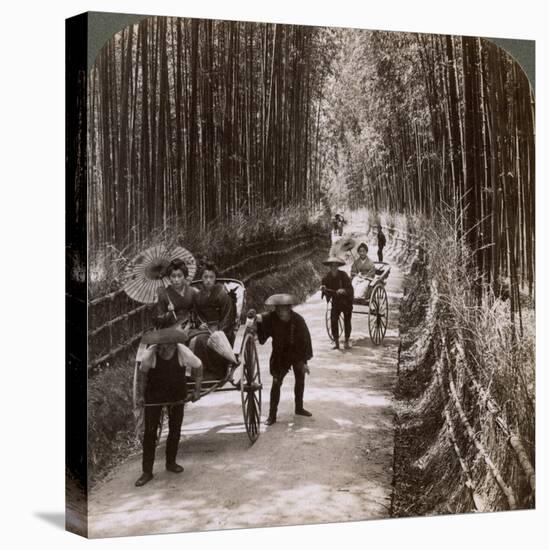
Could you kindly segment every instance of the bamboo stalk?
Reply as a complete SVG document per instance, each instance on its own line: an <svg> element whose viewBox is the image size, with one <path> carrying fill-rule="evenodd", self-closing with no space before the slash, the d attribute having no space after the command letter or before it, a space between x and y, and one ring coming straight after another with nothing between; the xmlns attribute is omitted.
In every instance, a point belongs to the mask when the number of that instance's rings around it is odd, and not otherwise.
<svg viewBox="0 0 549 550"><path fill-rule="evenodd" d="M526 475L528 482L533 493L535 492L535 471L529 460L526 452L519 437L515 435L511 435L508 439L509 444L515 452L520 465Z"/></svg>
<svg viewBox="0 0 549 550"><path fill-rule="evenodd" d="M116 317L110 320L98 327L93 330L88 332L88 336L92 337L101 331L121 321L126 320L130 317L139 313L144 310L150 309L152 304L145 304L138 307Z"/></svg>
<svg viewBox="0 0 549 550"><path fill-rule="evenodd" d="M442 374L441 359L438 359L435 365L435 373L440 391L444 401L444 410L445 422L454 451L466 480L465 485L469 488L475 510L481 512L485 511L485 505L481 496L476 492L469 468L459 448L447 402L447 395L444 389Z"/></svg>
<svg viewBox="0 0 549 550"><path fill-rule="evenodd" d="M276 268L279 270L295 265L295 263L305 259L315 253L317 253L317 249L311 249L307 253L284 264L277 265ZM242 283L246 283L251 280L273 271L273 267L269 266L258 271L242 279Z"/></svg>
<svg viewBox="0 0 549 550"><path fill-rule="evenodd" d="M481 496L476 492L469 468L461 454L459 447L458 447L450 415L447 404L445 404L444 409L445 420L452 445L466 479L465 485L467 486L470 492L476 512L482 512L486 511L485 503Z"/></svg>
<svg viewBox="0 0 549 550"><path fill-rule="evenodd" d="M286 254L301 247L310 243L312 239L306 239L301 242L293 246L283 250L279 250L269 251L252 256L248 257L234 265L224 268L220 272L222 273L233 272L244 265L250 262L254 262L264 257L270 256L281 255Z"/></svg>
<svg viewBox="0 0 549 550"><path fill-rule="evenodd" d="M149 329L145 329L131 338L127 341L102 356L91 361L88 366L88 370L89 370L95 367L99 364L104 362L114 357L123 351L129 348L135 344Z"/></svg>
<svg viewBox="0 0 549 550"><path fill-rule="evenodd" d="M487 409L494 417L496 424L502 431L505 435L509 444L515 453L518 461L527 479L532 491L535 491L535 471L530 461L519 436L514 433L509 427L506 421L498 414L502 409L476 379L467 364L464 351L460 344L456 341L455 348L458 353L460 364L462 364L470 377L472 385L479 395L487 405Z"/></svg>
<svg viewBox="0 0 549 550"><path fill-rule="evenodd" d="M483 459L506 498L510 509L513 510L517 508L516 499L512 488L505 483L498 469L488 454L482 443L478 440L462 407L452 378L450 373L448 372L449 393L452 399L459 417L466 433ZM445 343L445 339L442 338L444 353L447 355Z"/></svg>

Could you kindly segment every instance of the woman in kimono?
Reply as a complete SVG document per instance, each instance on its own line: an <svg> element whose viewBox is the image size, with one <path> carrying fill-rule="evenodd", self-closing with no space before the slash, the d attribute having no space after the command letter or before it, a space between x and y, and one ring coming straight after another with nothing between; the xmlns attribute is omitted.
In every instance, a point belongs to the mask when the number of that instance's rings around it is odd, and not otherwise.
<svg viewBox="0 0 549 550"><path fill-rule="evenodd" d="M208 339L211 332L218 331L224 332L230 344L234 342L235 305L226 290L224 285L216 282L218 270L213 263L205 263L202 273L202 282L194 299L194 311L200 324L199 328L209 331L196 336L191 342L191 349L202 361L208 373L208 377L222 378L226 371L227 363L219 354L207 346Z"/></svg>
<svg viewBox="0 0 549 550"><path fill-rule="evenodd" d="M225 288L224 285L216 282L218 272L216 266L212 263L205 263L202 273L202 284L200 285L194 301L194 308L198 319L201 324L200 328L208 328L213 331L220 330L224 332L230 342L233 338L234 318L234 305Z"/></svg>
<svg viewBox="0 0 549 550"><path fill-rule="evenodd" d="M179 259L175 259L170 264L167 270L167 275L170 281L169 286L158 288L158 300L156 308L156 328L166 328L175 325L182 328L190 319L191 311L193 308L196 296L198 293L197 289L191 287L187 279L188 275L188 269L185 263Z"/></svg>
<svg viewBox="0 0 549 550"><path fill-rule="evenodd" d="M368 258L368 247L365 243L361 243L357 250L360 257L354 261L351 267L351 273L352 285L354 290L354 294L356 298L368 299L369 295L370 280L374 278L376 269L374 263Z"/></svg>

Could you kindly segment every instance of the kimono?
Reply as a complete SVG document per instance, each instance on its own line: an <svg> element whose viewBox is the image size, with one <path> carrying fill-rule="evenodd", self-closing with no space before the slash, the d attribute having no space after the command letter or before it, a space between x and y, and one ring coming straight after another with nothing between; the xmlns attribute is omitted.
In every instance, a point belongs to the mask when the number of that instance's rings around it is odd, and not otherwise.
<svg viewBox="0 0 549 550"><path fill-rule="evenodd" d="M222 284L215 284L210 293L206 293L205 288L200 288L194 299L194 308L199 318L199 322L205 322L213 330L222 330L226 335L230 342L232 343L234 339L234 324L235 320L234 315L235 310L233 302Z"/></svg>
<svg viewBox="0 0 549 550"><path fill-rule="evenodd" d="M158 301L156 307L156 315L155 320L156 328L166 328L177 324L179 325L185 323L190 317L190 313L194 305L195 298L197 294L197 290L189 285L186 285L184 294L182 295L171 286L158 288ZM168 311L170 300L174 307L174 312Z"/></svg>
<svg viewBox="0 0 549 550"><path fill-rule="evenodd" d="M232 346L235 336L234 332L235 310L233 301L230 297L222 284L216 284L208 295L202 286L194 298L194 309L198 317L199 323L205 322L211 331L219 330L223 331ZM202 333L191 340L191 349L202 361L204 368L204 379L222 379L227 371L227 361L206 345L210 334Z"/></svg>
<svg viewBox="0 0 549 550"><path fill-rule="evenodd" d="M375 266L373 262L367 257L363 260L360 258L354 261L351 267L351 278L352 278L359 274L364 277L373 278L375 275Z"/></svg>
<svg viewBox="0 0 549 550"><path fill-rule="evenodd" d="M366 299L369 297L370 287L370 282L364 278L372 279L374 278L376 269L374 263L367 257L363 260L359 258L353 262L351 269L352 284L354 291L354 293L357 298Z"/></svg>

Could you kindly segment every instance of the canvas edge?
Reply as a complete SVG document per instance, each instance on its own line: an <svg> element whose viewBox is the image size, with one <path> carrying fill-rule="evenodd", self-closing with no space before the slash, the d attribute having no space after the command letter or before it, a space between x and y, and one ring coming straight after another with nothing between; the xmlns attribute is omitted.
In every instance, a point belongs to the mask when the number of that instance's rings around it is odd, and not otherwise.
<svg viewBox="0 0 549 550"><path fill-rule="evenodd" d="M66 219L65 240L65 281L66 285L65 302L66 325L65 437L66 512L65 527L67 531L86 537L88 536L88 470L87 447L87 220L87 62L88 14L84 13L65 20L65 191L65 215Z"/></svg>

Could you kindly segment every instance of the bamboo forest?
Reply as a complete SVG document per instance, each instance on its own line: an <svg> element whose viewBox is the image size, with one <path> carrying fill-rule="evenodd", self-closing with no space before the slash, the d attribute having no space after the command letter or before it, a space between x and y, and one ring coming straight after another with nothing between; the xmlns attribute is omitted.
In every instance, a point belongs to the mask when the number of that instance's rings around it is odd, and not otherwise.
<svg viewBox="0 0 549 550"><path fill-rule="evenodd" d="M511 279L511 298L519 309L518 288L525 283L533 293L534 265L534 98L528 79L515 61L500 48L481 38L328 29L309 27L153 17L125 29L103 48L91 73L89 89L90 247L95 251L109 243L120 248L131 242L137 247L151 231L172 224L201 228L229 222L238 213L254 213L268 207L316 209L334 193L343 191L349 206L423 215L430 218L445 210L451 212L472 250L483 281L498 282L500 274Z"/></svg>
<svg viewBox="0 0 549 550"><path fill-rule="evenodd" d="M169 250L187 264L182 272L201 297L210 271L220 278L235 304L229 368L201 394L197 389L183 421L181 450L185 463L181 493L199 495L204 506L180 520L184 530L283 525L299 516L302 523L535 508L535 96L528 74L505 49L481 37L150 16L119 30L101 49L87 74L88 366L90 484L99 487L91 505L99 535L166 531L168 525L156 509L125 506L124 495L147 482L169 509L179 509L177 497L144 470L140 479L142 440L136 434L136 390L142 352L152 341L160 316L172 314L174 305L159 313L175 266L151 276L161 263L142 264L154 251ZM310 331L311 349L302 374L295 369L295 419L291 380L283 390L260 324L282 304L295 309ZM225 383L234 385L243 407L213 395ZM227 478L211 462L220 444L227 455ZM259 465L273 460L266 495L253 480L264 479ZM230 501L224 523L217 523L219 507ZM123 461L129 467L110 477L106 474ZM193 403L210 393L212 408ZM121 514L117 529L105 510ZM298 461L306 474L292 477ZM329 287L340 276L348 286ZM287 500L290 485L300 498ZM337 502L329 514L321 503ZM233 463L251 468L246 476ZM136 279L152 277L138 289ZM244 433L254 446L243 446ZM212 429L226 421L227 430ZM198 479L213 480L201 488ZM232 375L242 367L242 380Z"/></svg>

